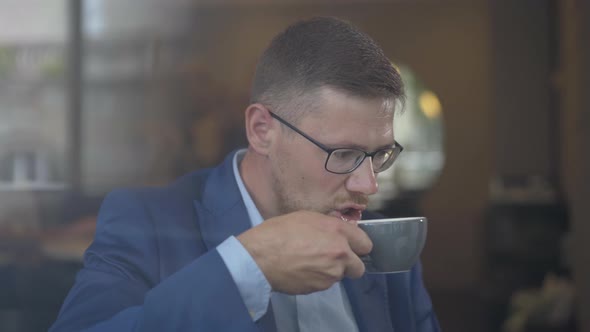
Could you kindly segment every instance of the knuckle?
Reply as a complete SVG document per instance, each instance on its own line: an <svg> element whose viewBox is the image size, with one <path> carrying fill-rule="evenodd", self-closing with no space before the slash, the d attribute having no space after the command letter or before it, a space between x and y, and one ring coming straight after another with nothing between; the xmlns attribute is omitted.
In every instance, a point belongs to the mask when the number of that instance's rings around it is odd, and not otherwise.
<svg viewBox="0 0 590 332"><path fill-rule="evenodd" d="M325 281L326 281L326 288L330 287L333 284L337 282L341 279L342 275L342 272L338 273L336 271L328 277Z"/></svg>
<svg viewBox="0 0 590 332"><path fill-rule="evenodd" d="M367 254L371 252L373 248L373 242L369 239L368 238L363 249L364 249L364 253L361 254Z"/></svg>
<svg viewBox="0 0 590 332"><path fill-rule="evenodd" d="M348 257L349 254L347 249L341 245L337 245L339 246L334 246L329 252L329 256L334 259L337 260L342 260Z"/></svg>
<svg viewBox="0 0 590 332"><path fill-rule="evenodd" d="M331 251L331 256L336 259L345 259L349 257L350 253L350 247L348 243L345 239L339 238L334 244L330 251Z"/></svg>

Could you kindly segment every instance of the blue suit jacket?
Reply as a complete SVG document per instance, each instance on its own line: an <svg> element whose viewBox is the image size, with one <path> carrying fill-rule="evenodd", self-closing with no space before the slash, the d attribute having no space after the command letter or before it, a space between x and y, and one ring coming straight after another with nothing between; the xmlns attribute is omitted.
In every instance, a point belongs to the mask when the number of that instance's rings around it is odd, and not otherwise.
<svg viewBox="0 0 590 332"><path fill-rule="evenodd" d="M255 324L251 318L235 283L215 247L231 235L237 235L249 229L250 222L233 174L232 165L233 153L219 167L190 173L167 187L136 190L118 190L107 195L99 213L95 240L85 253L84 267L77 276L75 284L65 300L57 320L49 331L265 331L276 331L272 308ZM343 281L360 331L430 332L439 330L429 297L422 283L419 263L410 272L390 275L364 275L361 279Z"/></svg>

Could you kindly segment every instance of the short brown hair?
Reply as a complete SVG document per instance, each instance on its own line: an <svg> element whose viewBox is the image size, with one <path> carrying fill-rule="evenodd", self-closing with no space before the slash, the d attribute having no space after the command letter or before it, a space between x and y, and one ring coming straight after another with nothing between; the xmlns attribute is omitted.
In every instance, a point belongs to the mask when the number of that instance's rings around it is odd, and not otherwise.
<svg viewBox="0 0 590 332"><path fill-rule="evenodd" d="M359 97L374 98L381 97L394 101L403 101L405 97L403 82L398 72L373 39L346 21L331 17L317 17L295 23L274 38L259 60L254 77L251 93L251 103L262 103L277 109L288 103L305 103L295 100L322 87L329 87Z"/></svg>

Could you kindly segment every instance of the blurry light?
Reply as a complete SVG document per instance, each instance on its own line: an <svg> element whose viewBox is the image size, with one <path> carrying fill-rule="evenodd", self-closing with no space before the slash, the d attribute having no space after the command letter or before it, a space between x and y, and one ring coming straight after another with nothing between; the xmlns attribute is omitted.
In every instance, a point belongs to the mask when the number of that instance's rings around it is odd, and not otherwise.
<svg viewBox="0 0 590 332"><path fill-rule="evenodd" d="M419 100L419 104L425 116L430 119L438 118L442 112L442 108L439 100L437 96L433 92L429 91L426 91L420 94Z"/></svg>
<svg viewBox="0 0 590 332"><path fill-rule="evenodd" d="M401 70L399 66L392 62L391 63L392 65L397 72L401 75Z"/></svg>

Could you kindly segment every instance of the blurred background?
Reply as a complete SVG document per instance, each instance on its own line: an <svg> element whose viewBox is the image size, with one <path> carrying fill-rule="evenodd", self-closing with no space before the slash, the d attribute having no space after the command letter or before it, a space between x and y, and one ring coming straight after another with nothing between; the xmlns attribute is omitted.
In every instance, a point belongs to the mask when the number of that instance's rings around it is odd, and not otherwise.
<svg viewBox="0 0 590 332"><path fill-rule="evenodd" d="M82 255L93 236L97 211L105 194L116 187L161 185L193 169L215 165L231 150L245 146L242 114L248 103L249 86L257 58L273 36L295 20L322 14L347 19L374 37L401 72L408 89L406 112L395 120L396 139L407 148L393 169L379 178L381 191L371 206L390 216L425 215L430 219L428 241L423 253L424 277L444 331L590 331L590 242L585 239L590 233L590 92L590 2L585 0L445 0L51 0L0 0L0 331L46 331L54 319L82 261Z"/></svg>

